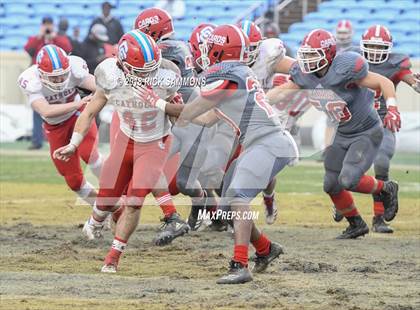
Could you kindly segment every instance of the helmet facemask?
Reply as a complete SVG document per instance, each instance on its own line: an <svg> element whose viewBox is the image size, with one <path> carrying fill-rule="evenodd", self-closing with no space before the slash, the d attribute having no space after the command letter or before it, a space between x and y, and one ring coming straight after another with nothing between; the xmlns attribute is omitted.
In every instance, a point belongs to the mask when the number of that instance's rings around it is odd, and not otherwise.
<svg viewBox="0 0 420 310"><path fill-rule="evenodd" d="M344 45L351 44L352 42L352 38L353 34L351 30L348 29L342 30L337 29L336 34L336 39L337 43Z"/></svg>
<svg viewBox="0 0 420 310"><path fill-rule="evenodd" d="M251 43L251 44L248 50L248 57L247 64L248 66L252 66L255 62L256 61L259 54L261 41L260 41L256 43Z"/></svg>
<svg viewBox="0 0 420 310"><path fill-rule="evenodd" d="M55 70L51 73L43 71L39 68L40 79L43 85L52 91L57 92L64 90L67 86L69 82L70 76L70 65L68 68Z"/></svg>
<svg viewBox="0 0 420 310"><path fill-rule="evenodd" d="M298 49L297 54L297 60L301 70L305 73L313 73L318 71L324 68L328 65L328 61L325 54L324 50L320 48L313 48L309 46L303 46Z"/></svg>
<svg viewBox="0 0 420 310"><path fill-rule="evenodd" d="M207 69L208 68L210 64L210 60L207 55L208 53L208 47L205 41L201 43L199 43L198 47L200 51L200 55L195 61L198 67L202 69L203 71Z"/></svg>
<svg viewBox="0 0 420 310"><path fill-rule="evenodd" d="M365 58L369 63L376 64L384 63L388 58L392 48L393 44L392 42L385 42L381 40L361 40L360 48L362 51Z"/></svg>

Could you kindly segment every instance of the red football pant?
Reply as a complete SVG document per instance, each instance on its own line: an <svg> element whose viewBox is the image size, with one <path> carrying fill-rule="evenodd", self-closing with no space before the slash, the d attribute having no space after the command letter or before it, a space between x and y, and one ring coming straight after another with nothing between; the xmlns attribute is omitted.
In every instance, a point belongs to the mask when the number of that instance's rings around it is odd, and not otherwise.
<svg viewBox="0 0 420 310"><path fill-rule="evenodd" d="M52 158L54 151L60 147L67 145L71 138L73 132L74 126L80 112L76 112L72 117L58 125L51 125L44 122L44 130L50 146L50 155L57 170L64 178L69 187L74 191L79 191L84 182L84 178L82 169L80 163L80 158L86 163L95 163L99 158L99 154L97 148L98 141L97 140L97 128L95 122L93 122L87 134L75 153L67 162Z"/></svg>
<svg viewBox="0 0 420 310"><path fill-rule="evenodd" d="M146 143L135 142L119 130L115 136L109 157L104 163L99 181L99 191L96 205L99 210L110 211L117 203L127 185L129 185L127 196L129 200L128 204L132 204L134 198L141 198L134 200L137 207L141 207L144 197L152 191L155 187L163 173L163 169L165 165L171 144L171 138L168 136L158 140Z"/></svg>

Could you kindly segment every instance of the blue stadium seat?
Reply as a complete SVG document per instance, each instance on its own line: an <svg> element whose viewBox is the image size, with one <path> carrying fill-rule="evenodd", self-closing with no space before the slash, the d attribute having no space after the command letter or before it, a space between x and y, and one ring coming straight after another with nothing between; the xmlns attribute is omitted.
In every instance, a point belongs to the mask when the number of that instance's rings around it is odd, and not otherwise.
<svg viewBox="0 0 420 310"><path fill-rule="evenodd" d="M39 3L35 1L34 1L32 5L32 10L38 15L49 15L53 16L57 14L62 12L62 11L56 3Z"/></svg>
<svg viewBox="0 0 420 310"><path fill-rule="evenodd" d="M337 8L342 9L347 8L350 6L355 5L356 1L348 0L350 1L325 1L321 3L318 7L318 10L321 11L325 8Z"/></svg>
<svg viewBox="0 0 420 310"><path fill-rule="evenodd" d="M6 49L15 50L21 50L27 41L27 37L23 36L10 36L12 37L8 37L1 42L0 44L3 48L3 45Z"/></svg>
<svg viewBox="0 0 420 310"><path fill-rule="evenodd" d="M304 16L304 21L307 22L329 22L335 19L335 16L327 13L321 12L312 12L314 13L310 13Z"/></svg>

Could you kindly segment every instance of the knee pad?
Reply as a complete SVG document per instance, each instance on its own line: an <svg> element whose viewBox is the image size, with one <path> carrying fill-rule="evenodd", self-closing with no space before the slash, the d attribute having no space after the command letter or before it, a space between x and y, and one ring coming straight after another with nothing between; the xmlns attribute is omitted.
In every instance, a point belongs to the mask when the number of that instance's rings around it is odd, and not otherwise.
<svg viewBox="0 0 420 310"><path fill-rule="evenodd" d="M357 167L351 167L351 169L348 169L344 168L341 172L338 178L338 181L341 186L346 190L350 190L350 191L354 190L357 186L363 173L361 173Z"/></svg>
<svg viewBox="0 0 420 310"><path fill-rule="evenodd" d="M374 170L376 175L387 176L388 176L389 173L390 161L389 157L384 153L380 152L377 156L374 162Z"/></svg>
<svg viewBox="0 0 420 310"><path fill-rule="evenodd" d="M328 193L329 194L335 194L341 191L341 187L338 181L338 173L326 172L325 176L324 177L324 181L323 188L324 192Z"/></svg>
<svg viewBox="0 0 420 310"><path fill-rule="evenodd" d="M81 188L84 182L84 178L82 174L76 173L77 174L64 175L65 180L70 189L74 191L79 191Z"/></svg>

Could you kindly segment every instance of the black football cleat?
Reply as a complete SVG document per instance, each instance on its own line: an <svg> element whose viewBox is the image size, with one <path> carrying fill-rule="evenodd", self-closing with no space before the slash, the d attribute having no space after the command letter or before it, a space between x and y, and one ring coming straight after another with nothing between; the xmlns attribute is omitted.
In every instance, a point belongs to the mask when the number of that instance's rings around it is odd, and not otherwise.
<svg viewBox="0 0 420 310"><path fill-rule="evenodd" d="M240 284L252 281L253 280L252 275L252 274L248 268L240 263L235 261L231 260L229 269L228 273L217 280L217 284Z"/></svg>
<svg viewBox="0 0 420 310"><path fill-rule="evenodd" d="M202 204L201 206L193 206L191 207L191 211L188 218L187 222L191 230L194 231L198 230L201 225L203 221L202 219L198 219L198 216L200 212L200 210L205 210L205 208Z"/></svg>
<svg viewBox="0 0 420 310"><path fill-rule="evenodd" d="M398 211L399 206L398 205L398 198L399 184L394 181L385 181L384 183L384 187L380 194L381 200L383 202L384 208L384 219L387 221L392 221L395 217Z"/></svg>
<svg viewBox="0 0 420 310"><path fill-rule="evenodd" d="M256 253L252 260L256 263L255 264L253 268L252 271L256 273L261 273L267 269L268 265L282 254L284 254L284 251L281 245L277 243L271 242L270 246L270 250L269 254L265 256L261 256Z"/></svg>
<svg viewBox="0 0 420 310"><path fill-rule="evenodd" d="M337 210L335 205L332 206L332 210L333 220L336 222L341 222L343 220L344 216Z"/></svg>
<svg viewBox="0 0 420 310"><path fill-rule="evenodd" d="M368 225L363 220L360 215L359 215L347 218L346 219L348 220L349 224L345 231L343 231L341 235L337 236L337 239L354 239L364 235L368 233L369 231Z"/></svg>
<svg viewBox="0 0 420 310"><path fill-rule="evenodd" d="M387 223L386 224L382 215L377 215L379 216L374 216L372 222L372 231L379 233L393 233L393 230Z"/></svg>
<svg viewBox="0 0 420 310"><path fill-rule="evenodd" d="M161 227L161 233L160 231L154 240L155 245L162 246L169 244L176 238L188 233L190 228L188 224L180 218L179 214L175 212L170 216L161 220L163 223Z"/></svg>

